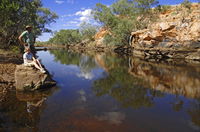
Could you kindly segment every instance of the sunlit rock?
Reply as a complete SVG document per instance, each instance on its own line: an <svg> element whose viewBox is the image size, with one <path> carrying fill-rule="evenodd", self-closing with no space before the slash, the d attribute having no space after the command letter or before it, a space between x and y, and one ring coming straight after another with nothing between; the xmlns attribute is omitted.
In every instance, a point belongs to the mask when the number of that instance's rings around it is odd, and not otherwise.
<svg viewBox="0 0 200 132"><path fill-rule="evenodd" d="M49 74L45 74L40 72L40 71L35 69L32 67L27 67L23 65L19 65L16 67L15 74L16 90L21 91L33 91L37 89L48 87L54 86L56 83L56 82L52 80Z"/></svg>
<svg viewBox="0 0 200 132"><path fill-rule="evenodd" d="M162 14L158 15L158 21L149 24L147 29L140 30L132 32L131 35L129 45L131 45L134 49L135 50L141 50L138 52L145 52L149 50L165 51L167 50L173 52L173 54L161 54L162 58L182 58L194 60L198 60L195 58L200 58L200 54L196 54L195 57L190 57L195 55L192 54L197 52L198 51L196 50L200 48L200 19L198 13L199 15L200 9L200 4L192 4L190 10L191 11L188 11L180 6L172 6L169 10ZM160 54L148 54L145 56L150 56L154 58L159 58ZM133 55L143 57L143 55L135 54L136 53L134 50ZM178 8L181 11L177 11ZM163 46L163 43L165 43L165 46ZM196 44L196 46L193 45ZM171 46L166 46L169 45Z"/></svg>

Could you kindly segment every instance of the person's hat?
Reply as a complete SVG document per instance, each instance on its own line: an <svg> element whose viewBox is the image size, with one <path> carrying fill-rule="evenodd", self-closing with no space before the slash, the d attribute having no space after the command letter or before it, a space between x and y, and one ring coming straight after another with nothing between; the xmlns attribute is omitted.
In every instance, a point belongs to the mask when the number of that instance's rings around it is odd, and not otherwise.
<svg viewBox="0 0 200 132"><path fill-rule="evenodd" d="M33 27L29 25L28 26L27 24L26 29L31 28Z"/></svg>

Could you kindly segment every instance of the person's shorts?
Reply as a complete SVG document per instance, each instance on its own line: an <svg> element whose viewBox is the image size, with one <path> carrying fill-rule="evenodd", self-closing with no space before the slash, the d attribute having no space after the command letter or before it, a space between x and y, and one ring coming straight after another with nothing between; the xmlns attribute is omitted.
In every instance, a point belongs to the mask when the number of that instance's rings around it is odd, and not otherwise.
<svg viewBox="0 0 200 132"><path fill-rule="evenodd" d="M30 62L31 63L24 63L24 66L30 67L34 66L34 63Z"/></svg>

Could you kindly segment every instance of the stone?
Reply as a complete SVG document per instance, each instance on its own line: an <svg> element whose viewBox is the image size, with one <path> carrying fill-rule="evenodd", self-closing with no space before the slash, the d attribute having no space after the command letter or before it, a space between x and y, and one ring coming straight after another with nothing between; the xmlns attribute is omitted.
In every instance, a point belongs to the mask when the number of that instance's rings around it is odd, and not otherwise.
<svg viewBox="0 0 200 132"><path fill-rule="evenodd" d="M176 26L170 23L166 22L163 22L159 23L159 25L162 31L167 31L172 29L176 27Z"/></svg>
<svg viewBox="0 0 200 132"><path fill-rule="evenodd" d="M200 60L200 53L196 52L198 53L193 53L187 56L186 59L195 60Z"/></svg>
<svg viewBox="0 0 200 132"><path fill-rule="evenodd" d="M42 73L38 70L32 67L27 67L23 65L17 65L15 72L15 82L16 90L19 91L33 91L39 89L50 87L51 87L57 84L56 83L55 81L51 79L50 75L48 73L46 74Z"/></svg>

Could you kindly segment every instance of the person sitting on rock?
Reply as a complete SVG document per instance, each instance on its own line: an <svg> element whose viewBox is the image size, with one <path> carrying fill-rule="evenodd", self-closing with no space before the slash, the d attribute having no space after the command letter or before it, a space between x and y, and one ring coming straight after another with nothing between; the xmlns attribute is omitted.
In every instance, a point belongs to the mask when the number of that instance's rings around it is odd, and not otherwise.
<svg viewBox="0 0 200 132"><path fill-rule="evenodd" d="M41 65L40 61L37 59L35 59L35 58L31 52L30 48L28 47L25 48L25 53L23 55L24 65L27 66L33 66L38 69L43 73L47 73L46 72L42 66Z"/></svg>

